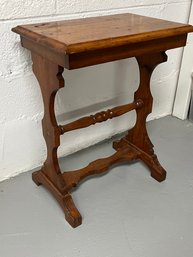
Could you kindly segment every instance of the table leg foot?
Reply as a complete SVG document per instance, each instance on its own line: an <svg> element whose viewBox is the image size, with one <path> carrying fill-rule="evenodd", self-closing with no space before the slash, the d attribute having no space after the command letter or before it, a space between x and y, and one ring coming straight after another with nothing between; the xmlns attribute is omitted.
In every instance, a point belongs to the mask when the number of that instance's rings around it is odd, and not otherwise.
<svg viewBox="0 0 193 257"><path fill-rule="evenodd" d="M161 182L165 180L166 178L166 174L167 174L165 170L161 165L158 160L156 155L155 154L151 155L149 155L145 153L146 154L141 154L140 159L147 165L151 172L151 176L156 180L159 182Z"/></svg>
<svg viewBox="0 0 193 257"><path fill-rule="evenodd" d="M70 194L68 194L64 196L62 200L62 207L64 211L65 215L65 218L70 225L74 228L82 224L82 218L79 212L75 206L75 205L72 198Z"/></svg>
<svg viewBox="0 0 193 257"><path fill-rule="evenodd" d="M159 167L155 173L155 171L151 172L151 176L156 180L159 182L161 182L165 180L166 178L166 174L167 174L165 170L161 167L159 170Z"/></svg>
<svg viewBox="0 0 193 257"><path fill-rule="evenodd" d="M32 179L37 186L43 185L42 184L39 179L38 175L40 171L35 171L37 172L33 172L32 175Z"/></svg>
<svg viewBox="0 0 193 257"><path fill-rule="evenodd" d="M38 186L42 184L44 186L50 191L57 200L64 212L66 221L74 228L82 224L82 219L81 215L77 209L69 192L65 190L62 192L54 185L50 179L46 176L42 170L38 170L40 171L33 172L32 177L33 180Z"/></svg>
<svg viewBox="0 0 193 257"><path fill-rule="evenodd" d="M138 147L129 142L126 138L122 138L121 140L113 142L113 148L117 151L122 148L128 145L132 148L135 149L136 152L138 152L138 159L142 160L148 167L150 169L151 175L153 178L159 182L161 182L165 180L166 178L166 174L167 174L165 170L161 165L158 160L157 156L155 155L153 150L153 146L149 140L149 145L148 152L146 152ZM152 152L152 154L147 153L149 152Z"/></svg>

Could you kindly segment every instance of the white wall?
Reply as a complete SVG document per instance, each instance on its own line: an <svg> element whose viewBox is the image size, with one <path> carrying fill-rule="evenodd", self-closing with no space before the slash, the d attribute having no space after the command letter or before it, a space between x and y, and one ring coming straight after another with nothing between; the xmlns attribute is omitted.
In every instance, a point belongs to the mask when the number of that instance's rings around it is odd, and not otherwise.
<svg viewBox="0 0 193 257"><path fill-rule="evenodd" d="M41 132L41 120L43 116L43 105L40 90L31 70L31 64L30 53L21 47L19 41L19 36L11 32L11 28L19 24L32 23L81 17L102 15L114 13L130 12L181 22L187 22L190 8L190 0L105 0L78 0L46 0L42 1L36 0L1 0L0 31L0 180L4 179L39 166L43 163L46 155L45 144ZM95 66L74 71L64 71L66 87L59 92L56 101L56 111L60 120L78 117L101 109L107 109L111 106L132 101L132 94L137 87L138 81L138 73L135 60L131 59ZM171 114L181 57L182 49L168 51L169 58L168 63L160 65L153 74L152 83L152 92L155 98L153 112L149 119L156 118ZM135 114L131 112L130 116L126 115L108 122L75 132L70 132L62 137L62 144L59 150L59 157L88 146L114 134L125 130L135 122Z"/></svg>
<svg viewBox="0 0 193 257"><path fill-rule="evenodd" d="M182 120L187 119L190 102L191 98L192 90L192 82L193 76L192 78L193 66L193 35L191 32L188 36L186 48L184 49L183 54L181 66L176 93L176 94L173 111L173 116L176 116L177 118L184 119ZM193 25L193 4L192 2L189 23Z"/></svg>

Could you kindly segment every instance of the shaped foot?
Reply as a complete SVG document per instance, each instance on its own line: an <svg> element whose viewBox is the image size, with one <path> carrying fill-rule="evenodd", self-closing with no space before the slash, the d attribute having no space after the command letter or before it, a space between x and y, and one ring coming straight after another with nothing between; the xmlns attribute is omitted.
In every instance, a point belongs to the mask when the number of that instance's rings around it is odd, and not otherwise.
<svg viewBox="0 0 193 257"><path fill-rule="evenodd" d="M74 228L82 224L82 218L79 212L75 206L75 205L70 194L68 194L64 196L62 200L62 204L61 204L65 214L65 218L70 225Z"/></svg>
<svg viewBox="0 0 193 257"><path fill-rule="evenodd" d="M39 173L42 171L35 171L37 172L33 172L32 175L32 179L37 186L39 186L43 184L40 182L41 178L39 177Z"/></svg>
<svg viewBox="0 0 193 257"><path fill-rule="evenodd" d="M159 182L161 182L165 180L166 178L166 174L167 174L165 170L161 165L158 160L156 155L155 154L151 155L145 154L147 153L142 153L140 156L140 158L149 168L151 172L151 176L156 180Z"/></svg>
<svg viewBox="0 0 193 257"><path fill-rule="evenodd" d="M145 151L130 143L126 138L122 138L121 140L113 142L113 148L116 150L120 149L126 146L127 145L134 149L137 153L138 159L142 160L148 167L150 169L151 175L153 178L159 182L161 182L165 180L166 178L166 172L159 162L156 155L155 155L153 150L153 146L150 141L147 141L148 145L147 150L148 148L148 152L145 152ZM151 153L153 154L150 154Z"/></svg>
<svg viewBox="0 0 193 257"><path fill-rule="evenodd" d="M32 175L32 178L33 180L38 186L42 184L44 186L50 191L61 206L64 212L65 216L65 218L70 225L74 228L82 224L82 218L74 203L72 198L68 191L65 190L64 189L62 193L52 182L41 170L36 172L35 171Z"/></svg>

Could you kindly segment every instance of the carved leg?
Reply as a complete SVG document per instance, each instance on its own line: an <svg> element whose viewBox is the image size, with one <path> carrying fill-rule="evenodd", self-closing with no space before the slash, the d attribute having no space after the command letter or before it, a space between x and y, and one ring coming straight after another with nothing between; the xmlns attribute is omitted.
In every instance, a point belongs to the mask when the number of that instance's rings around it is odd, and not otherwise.
<svg viewBox="0 0 193 257"><path fill-rule="evenodd" d="M140 84L138 89L135 93L134 99L141 99L143 102L143 107L136 110L137 118L135 126L130 130L129 130L128 134L125 138L118 142L114 143L113 147L116 149L121 148L125 144L129 144L138 150L139 154L139 158L148 166L151 172L151 176L161 183L166 177L166 172L160 164L153 150L153 145L150 140L147 133L146 126L146 120L147 116L151 113L153 100L150 89L150 81L152 73L156 66L161 63L167 61L167 55L163 52L160 53L150 54L142 56L136 57L139 66L140 76Z"/></svg>
<svg viewBox="0 0 193 257"><path fill-rule="evenodd" d="M42 184L53 194L60 204L64 211L66 219L70 224L71 226L75 227L81 224L82 219L80 214L76 208L72 199L65 186L65 182L60 169L57 156L57 149L60 144L60 137L61 131L58 125L55 117L54 106L55 95L60 88L64 86L64 80L62 76L63 68L40 56L32 52L33 67L33 71L40 85L41 90L44 104L44 117L42 121L43 135L45 139L47 147L47 158L41 170L33 173L32 176L33 181L38 185Z"/></svg>

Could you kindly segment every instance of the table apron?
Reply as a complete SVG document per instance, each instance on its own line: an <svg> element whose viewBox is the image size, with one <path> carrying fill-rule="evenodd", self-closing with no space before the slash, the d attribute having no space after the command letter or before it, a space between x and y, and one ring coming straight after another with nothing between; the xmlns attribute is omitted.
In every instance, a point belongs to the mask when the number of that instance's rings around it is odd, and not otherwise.
<svg viewBox="0 0 193 257"><path fill-rule="evenodd" d="M53 49L42 45L37 42L28 39L24 37L21 37L22 46L28 49L65 68L70 70L89 66L127 58L140 56L142 55L164 51L171 49L180 47L185 46L187 38L187 34L180 35L164 38L142 42L138 42L138 43L106 48L89 51L86 50L83 52L78 53L66 54L60 50Z"/></svg>

